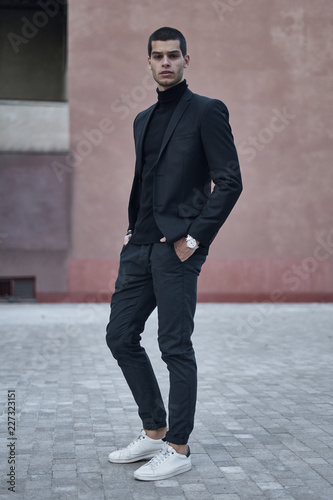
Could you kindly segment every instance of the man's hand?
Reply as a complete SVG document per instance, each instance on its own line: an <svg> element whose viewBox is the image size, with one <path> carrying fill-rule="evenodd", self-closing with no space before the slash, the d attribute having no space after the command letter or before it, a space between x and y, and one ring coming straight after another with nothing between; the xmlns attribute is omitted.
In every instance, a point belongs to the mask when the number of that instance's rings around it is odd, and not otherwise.
<svg viewBox="0 0 333 500"><path fill-rule="evenodd" d="M183 262L187 260L195 251L195 249L191 249L187 247L186 241L185 237L184 237L174 243L174 247L176 254L181 261ZM166 242L166 238L164 237L159 241L163 243ZM196 243L199 244L199 242Z"/></svg>
<svg viewBox="0 0 333 500"><path fill-rule="evenodd" d="M129 232L125 235L124 240L124 245L126 246L128 243L132 235L132 234L133 233Z"/></svg>

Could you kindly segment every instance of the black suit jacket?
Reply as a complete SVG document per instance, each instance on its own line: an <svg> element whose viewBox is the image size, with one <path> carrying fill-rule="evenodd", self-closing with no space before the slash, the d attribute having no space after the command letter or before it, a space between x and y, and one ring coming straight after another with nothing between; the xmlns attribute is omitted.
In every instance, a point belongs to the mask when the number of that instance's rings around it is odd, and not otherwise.
<svg viewBox="0 0 333 500"><path fill-rule="evenodd" d="M189 234L199 241L201 246L207 249L234 206L242 190L242 184L237 153L228 119L228 110L223 102L198 95L186 89L175 109L166 130L156 165L153 190L153 209L157 225L166 238L168 243L172 243ZM141 176L143 165L143 142L148 123L156 104L137 115L134 124L134 135L136 154L135 173L129 203L129 229L134 229L139 207L141 183ZM211 181L214 181L214 188L211 192Z"/></svg>

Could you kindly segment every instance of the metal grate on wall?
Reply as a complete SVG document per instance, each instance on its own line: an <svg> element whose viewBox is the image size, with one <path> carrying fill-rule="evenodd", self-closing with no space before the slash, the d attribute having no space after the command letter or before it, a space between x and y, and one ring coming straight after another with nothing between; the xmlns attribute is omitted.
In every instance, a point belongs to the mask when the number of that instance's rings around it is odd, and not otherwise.
<svg viewBox="0 0 333 500"><path fill-rule="evenodd" d="M35 278L0 278L0 300L33 300L36 298L35 289Z"/></svg>

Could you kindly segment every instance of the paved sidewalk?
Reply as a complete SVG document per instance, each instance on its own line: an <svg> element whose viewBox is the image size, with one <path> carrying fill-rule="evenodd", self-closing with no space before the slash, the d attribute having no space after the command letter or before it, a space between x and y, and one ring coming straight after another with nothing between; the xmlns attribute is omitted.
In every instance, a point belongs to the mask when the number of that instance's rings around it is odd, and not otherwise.
<svg viewBox="0 0 333 500"><path fill-rule="evenodd" d="M333 493L333 304L256 304L198 304L194 337L199 369L199 390L195 428L190 441L193 466L191 471L168 480L155 482L141 482L133 480L133 472L142 463L125 465L111 464L106 460L110 451L127 444L141 431L135 404L119 369L106 347L104 333L110 306L103 304L46 305L42 304L0 304L0 371L1 381L0 498L31 500L66 499L99 500L197 500L258 500L263 499L332 500ZM156 314L149 319L144 337L144 344L149 352L165 396L168 388L167 370L160 358L156 343ZM15 431L11 437L7 429L7 394L16 402ZM16 493L7 490L10 471ZM10 470L9 459L15 459L15 469Z"/></svg>

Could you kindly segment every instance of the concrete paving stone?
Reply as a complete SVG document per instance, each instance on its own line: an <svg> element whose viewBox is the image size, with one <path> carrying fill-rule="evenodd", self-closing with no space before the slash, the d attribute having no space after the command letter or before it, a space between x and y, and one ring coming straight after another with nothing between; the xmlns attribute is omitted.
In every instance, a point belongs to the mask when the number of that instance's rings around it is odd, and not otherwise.
<svg viewBox="0 0 333 500"><path fill-rule="evenodd" d="M64 452L71 453L69 452L74 452L77 444L72 438L68 438L65 440L60 440L56 438L54 438L53 443L53 449L54 453Z"/></svg>
<svg viewBox="0 0 333 500"><path fill-rule="evenodd" d="M278 480L280 484L284 487L297 486L305 486L305 484L303 480L298 477L293 473L292 474L294 475L290 476L286 475L285 477L275 475L276 480Z"/></svg>
<svg viewBox="0 0 333 500"><path fill-rule="evenodd" d="M77 470L80 472L97 472L99 467L99 463L97 459L94 460L90 459L84 459L76 458L76 462Z"/></svg>
<svg viewBox="0 0 333 500"><path fill-rule="evenodd" d="M22 446L22 444L21 440L17 449L19 453L19 456L31 455L32 450L34 445L32 444L34 443L24 444Z"/></svg>
<svg viewBox="0 0 333 500"><path fill-rule="evenodd" d="M221 472L227 477L230 482L233 482L240 481L247 478L247 476L243 470L239 467L220 467Z"/></svg>
<svg viewBox="0 0 333 500"><path fill-rule="evenodd" d="M132 499L132 498L131 494L127 491L121 490L123 491L115 491L111 490L113 491L106 491L104 492L105 500L127 500Z"/></svg>
<svg viewBox="0 0 333 500"><path fill-rule="evenodd" d="M53 442L54 437L53 432L53 431L48 432L40 431L36 431L35 436L39 443L40 442Z"/></svg>
<svg viewBox="0 0 333 500"><path fill-rule="evenodd" d="M103 494L103 486L102 477L100 473L79 473L77 476L78 492L81 497L90 495L90 498L95 498L98 494L99 496Z"/></svg>
<svg viewBox="0 0 333 500"><path fill-rule="evenodd" d="M63 432L67 433L66 432L70 433L73 432L73 416L70 420L66 420L66 422L64 419L60 420L57 420L54 424L54 430L55 434L58 434Z"/></svg>
<svg viewBox="0 0 333 500"><path fill-rule="evenodd" d="M69 470L73 471L76 470L76 458L72 458L74 459L53 459L52 471L56 471Z"/></svg>
<svg viewBox="0 0 333 500"><path fill-rule="evenodd" d="M58 479L62 480L66 478L73 478L77 476L76 471L76 469L72 469L74 468L70 469L63 469L53 470L52 475L52 479Z"/></svg>
<svg viewBox="0 0 333 500"><path fill-rule="evenodd" d="M242 496L246 495L253 497L262 495L263 491L259 486L258 484L253 481L250 477L247 476L242 479L235 481L232 476L230 479L230 482L235 489L237 493L238 494Z"/></svg>
<svg viewBox="0 0 333 500"><path fill-rule="evenodd" d="M107 472L103 474L102 479L104 484L109 488L111 487L115 489L119 489L123 488L126 483L127 485L127 475L124 468L118 468L118 470L112 470L112 468L109 468Z"/></svg>
<svg viewBox="0 0 333 500"><path fill-rule="evenodd" d="M75 446L75 440L73 434L66 434L60 435L58 434L53 437L54 448L63 448L63 450L67 450L72 447L73 449ZM91 439L91 434L90 437Z"/></svg>
<svg viewBox="0 0 333 500"><path fill-rule="evenodd" d="M203 492L195 492L185 493L184 495L184 499L193 500L212 500L213 497L212 496L209 492L205 491L207 492L201 491Z"/></svg>
<svg viewBox="0 0 333 500"><path fill-rule="evenodd" d="M211 464L213 465L206 465L201 467L199 466L195 467L196 473L203 479L214 478L218 474L222 474L219 469L219 467L215 464Z"/></svg>
<svg viewBox="0 0 333 500"><path fill-rule="evenodd" d="M324 497L315 493L308 488L306 487L291 487L286 491L288 491L291 497L295 500L330 500L330 498Z"/></svg>
<svg viewBox="0 0 333 500"><path fill-rule="evenodd" d="M96 447L89 446L77 444L73 445L73 449L75 449L75 455L77 458L90 459L96 459L97 455Z"/></svg>
<svg viewBox="0 0 333 500"><path fill-rule="evenodd" d="M90 439L76 439L75 442L75 446L85 446L90 447L95 444L96 444L97 447L98 445L97 441L93 438L88 438Z"/></svg>
<svg viewBox="0 0 333 500"><path fill-rule="evenodd" d="M240 497L236 494L217 494L213 495L213 500L240 500Z"/></svg>
<svg viewBox="0 0 333 500"><path fill-rule="evenodd" d="M27 468L27 471L28 475L34 476L37 475L37 476L42 475L51 475L52 473L52 464L47 465L47 464L37 466L29 464Z"/></svg>
<svg viewBox="0 0 333 500"><path fill-rule="evenodd" d="M52 450L53 442L51 441L38 441L38 434L35 441L32 444L30 456L37 456L44 457L48 455L52 455Z"/></svg>
<svg viewBox="0 0 333 500"><path fill-rule="evenodd" d="M51 498L62 500L63 499L68 499L68 500L73 498L77 499L78 497L78 492L76 487L72 486L67 487L63 487L59 486L60 487L56 487L52 488L52 496Z"/></svg>
<svg viewBox="0 0 333 500"><path fill-rule="evenodd" d="M157 488L179 488L179 485L177 480L175 479L164 479L166 480L155 481L155 483L154 483Z"/></svg>
<svg viewBox="0 0 333 500"><path fill-rule="evenodd" d="M287 492L284 492L288 495L284 497L283 496L283 500L295 500L295 498L289 495L291 494ZM265 497L265 498L269 498L268 494L267 496L267 491ZM274 493L279 493L278 491L276 492L271 492ZM271 494L270 492L269 494Z"/></svg>
<svg viewBox="0 0 333 500"><path fill-rule="evenodd" d="M26 490L22 496L20 497L24 500L43 500L50 499L52 495L52 493L51 488L44 488L42 489Z"/></svg>
<svg viewBox="0 0 333 500"><path fill-rule="evenodd" d="M288 470L288 467L278 459L276 457L272 458L269 458L261 460L259 457L258 459L266 468L272 472L279 471L283 471ZM297 463L298 465L302 462L298 461Z"/></svg>
<svg viewBox="0 0 333 500"><path fill-rule="evenodd" d="M296 467L292 468L292 469L297 475L300 479L305 480L303 479L314 480L321 480L322 478L322 476L315 471L311 469L307 469Z"/></svg>
<svg viewBox="0 0 333 500"><path fill-rule="evenodd" d="M284 500L289 498L290 500L290 492L287 490L266 490L265 493L265 497L269 499L280 499L280 498Z"/></svg>
<svg viewBox="0 0 333 500"><path fill-rule="evenodd" d="M250 474L254 474L259 472L263 470L263 468L261 462L257 459L253 457L240 457L236 459L237 464L247 473Z"/></svg>
<svg viewBox="0 0 333 500"><path fill-rule="evenodd" d="M90 493L81 493L79 490L78 492L78 497L77 495L78 500L91 500L92 496L90 495L92 495L91 491ZM95 491L94 490L93 495L94 500L105 500L105 496L103 491Z"/></svg>
<svg viewBox="0 0 333 500"><path fill-rule="evenodd" d="M185 495L193 494L196 492L207 492L207 489L205 484L201 483L192 483L190 484L182 484L182 486L181 487Z"/></svg>
<svg viewBox="0 0 333 500"><path fill-rule="evenodd" d="M45 487L46 488L50 487L51 483L52 480L51 475L31 475L27 474L25 485L25 490L29 490L40 489Z"/></svg>
<svg viewBox="0 0 333 500"><path fill-rule="evenodd" d="M131 491L131 493L133 500L142 500L143 497L146 500L156 500L156 494L152 487L152 482L150 482L146 484L149 484L151 493L144 493L141 491ZM139 484L141 485L141 481ZM137 487L140 488L140 486Z"/></svg>
<svg viewBox="0 0 333 500"><path fill-rule="evenodd" d="M249 477L257 484L262 483L266 483L273 482L276 480L274 476L272 475L267 471L262 470L261 472L249 472Z"/></svg>
<svg viewBox="0 0 333 500"><path fill-rule="evenodd" d="M108 475L110 470L109 466L109 462L103 459L98 461L98 470L102 473L103 477L106 475Z"/></svg>
<svg viewBox="0 0 333 500"><path fill-rule="evenodd" d="M280 483L276 482L264 482L258 481L257 484L261 490L266 491L266 490L270 490L283 489L283 487Z"/></svg>
<svg viewBox="0 0 333 500"><path fill-rule="evenodd" d="M172 495L172 500L184 500L186 497L184 495L180 495L178 489L178 493L174 495ZM159 500L169 500L170 496L168 495L163 495L163 494L158 496Z"/></svg>
<svg viewBox="0 0 333 500"><path fill-rule="evenodd" d="M250 457L251 457L251 450L243 447L241 448L237 448L230 450L230 456L236 459L243 457L243 458Z"/></svg>
<svg viewBox="0 0 333 500"><path fill-rule="evenodd" d="M208 491L213 494L224 493L236 493L235 488L231 485L229 481L221 475L221 476L218 477L206 478L203 479L204 483L205 484Z"/></svg>
<svg viewBox="0 0 333 500"><path fill-rule="evenodd" d="M53 492L54 491L67 491L71 490L72 491L76 491L79 483L75 473L75 475L69 477L67 476L52 478L51 484Z"/></svg>
<svg viewBox="0 0 333 500"><path fill-rule="evenodd" d="M94 436L94 441L98 447L113 446L114 442L114 437L109 433L95 433Z"/></svg>
<svg viewBox="0 0 333 500"><path fill-rule="evenodd" d="M60 451L58 452L53 452L53 457L55 460L60 459L70 459L75 458L75 451L67 452Z"/></svg>
<svg viewBox="0 0 333 500"><path fill-rule="evenodd" d="M317 495L323 496L328 498L332 498L333 494L332 485L327 482L326 484L322 481L316 481L308 480L307 479L306 484L313 492L319 494Z"/></svg>

